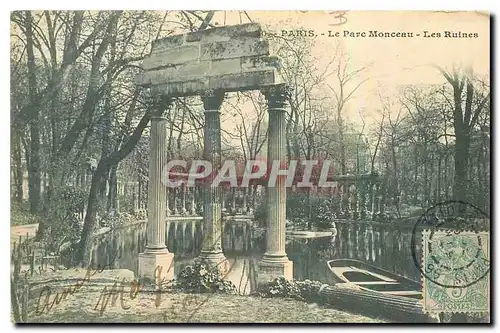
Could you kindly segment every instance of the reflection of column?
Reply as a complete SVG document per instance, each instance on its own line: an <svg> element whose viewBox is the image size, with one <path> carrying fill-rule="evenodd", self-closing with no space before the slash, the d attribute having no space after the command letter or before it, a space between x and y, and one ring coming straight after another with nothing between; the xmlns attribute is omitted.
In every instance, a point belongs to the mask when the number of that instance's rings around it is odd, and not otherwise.
<svg viewBox="0 0 500 333"><path fill-rule="evenodd" d="M267 192L268 207L267 210L267 222L266 251L259 265L259 281L264 283L279 276L283 276L287 279L293 279L293 264L288 258L285 251L285 230L286 208L286 176L279 175L273 187L268 187ZM286 85L282 84L267 88L263 91L268 103L269 120L268 133L268 168L272 165L274 161L279 161L280 169L286 169L286 128L285 109L288 91Z"/></svg>
<svg viewBox="0 0 500 333"><path fill-rule="evenodd" d="M199 257L199 261L204 261L211 265L218 265L222 273L226 271L227 262L222 250L221 242L222 238L222 218L221 195L221 186L213 187L211 185L221 165L221 142L220 119L220 108L224 98L225 93L212 91L202 95L205 112L204 139L204 145L203 158L212 163L212 173L208 180L203 183L203 214L204 234L201 253Z"/></svg>
<svg viewBox="0 0 500 333"><path fill-rule="evenodd" d="M162 267L162 276L168 279L173 279L173 253L169 253L165 243L165 232L167 201L167 193L165 185L161 180L161 171L166 161L167 143L167 127L168 123L166 119L161 117L155 117L151 119L149 167L148 204L147 219L147 245L144 253L139 254L139 276L151 279L162 278L155 275L158 265Z"/></svg>

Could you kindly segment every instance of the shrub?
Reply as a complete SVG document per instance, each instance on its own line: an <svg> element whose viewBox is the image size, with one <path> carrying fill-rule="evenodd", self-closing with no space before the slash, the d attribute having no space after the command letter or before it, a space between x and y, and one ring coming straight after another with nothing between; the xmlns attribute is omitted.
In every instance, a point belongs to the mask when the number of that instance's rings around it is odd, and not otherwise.
<svg viewBox="0 0 500 333"><path fill-rule="evenodd" d="M221 277L220 271L218 267L209 268L205 263L195 263L197 264L187 266L179 273L173 287L181 291L192 293L224 293L235 294L237 293L237 289L234 284L230 281L223 280Z"/></svg>
<svg viewBox="0 0 500 333"><path fill-rule="evenodd" d="M29 209L29 205L27 201L20 202L14 201L16 200L11 200L11 226L16 226L30 224L34 224L39 222L40 217L36 215L30 213Z"/></svg>
<svg viewBox="0 0 500 333"><path fill-rule="evenodd" d="M261 227L265 227L267 222L266 223L267 211L267 201L263 200L264 201L259 202L256 207L254 213L254 219L257 223L257 225Z"/></svg>
<svg viewBox="0 0 500 333"><path fill-rule="evenodd" d="M291 281L287 280L283 277L277 277L268 283L263 285L259 287L258 291L258 295L262 297L277 297L290 298L301 299L300 291L295 281Z"/></svg>
<svg viewBox="0 0 500 333"><path fill-rule="evenodd" d="M293 228L301 230L307 229L310 227L321 229L328 229L336 226L334 221L338 208L333 201L331 197L318 195L311 195L309 200L306 193L290 193L287 197L286 211L287 225ZM255 219L260 226L265 226L266 224L267 201L263 200L256 208L255 213Z"/></svg>
<svg viewBox="0 0 500 333"><path fill-rule="evenodd" d="M309 302L318 302L318 303L322 301L322 299L318 294L318 293L320 289L323 284L322 282L311 280L313 281L306 279L308 280L300 281L296 281L297 286L300 291L301 298Z"/></svg>
<svg viewBox="0 0 500 333"><path fill-rule="evenodd" d="M103 216L99 223L100 227L105 227L116 228L121 226L130 224L137 220L137 218L133 215L126 212L118 212L115 210L111 210Z"/></svg>
<svg viewBox="0 0 500 333"><path fill-rule="evenodd" d="M283 277L277 277L268 283L260 286L257 292L259 296L268 298L273 297L291 298L309 302L321 302L321 298L318 293L323 283L318 281L304 280L306 281L287 280Z"/></svg>
<svg viewBox="0 0 500 333"><path fill-rule="evenodd" d="M67 241L75 242L79 240L81 234L82 222L78 217L76 212L82 211L87 197L86 191L75 187L69 186L54 190L53 196L47 204L47 213L45 217L48 228L48 232L44 240L50 251L56 252L61 244Z"/></svg>

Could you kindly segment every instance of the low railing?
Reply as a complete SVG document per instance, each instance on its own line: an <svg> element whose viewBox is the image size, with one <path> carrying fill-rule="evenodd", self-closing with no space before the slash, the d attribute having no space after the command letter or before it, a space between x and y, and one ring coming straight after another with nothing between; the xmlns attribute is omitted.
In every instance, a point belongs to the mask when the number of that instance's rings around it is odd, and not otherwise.
<svg viewBox="0 0 500 333"><path fill-rule="evenodd" d="M382 188L378 174L364 174L356 176L349 175L332 177L331 181L334 185L330 187L321 187L317 185L307 188L299 187L295 184L288 189L290 194L300 192L310 191L310 195L330 196L335 207L336 218L343 219L362 219L375 220L384 216L387 201L384 188ZM222 211L227 215L253 215L258 204L265 199L266 186L262 184L254 184L248 187L222 187ZM180 187L172 188L167 188L168 201L167 216L202 216L203 211L202 185L188 186L184 183ZM126 207L134 213L145 210L147 198L139 195L140 188L137 182L127 182L119 186L122 199L128 202L121 203L121 207Z"/></svg>
<svg viewBox="0 0 500 333"><path fill-rule="evenodd" d="M222 187L221 202L223 213L229 215L253 215L255 207L256 201L262 199L265 193L265 188L261 185L254 185L256 186L245 188L234 188ZM168 189L168 207L167 212L168 216L202 216L203 212L203 202L202 193L203 189L199 185L191 187L182 184L180 187Z"/></svg>

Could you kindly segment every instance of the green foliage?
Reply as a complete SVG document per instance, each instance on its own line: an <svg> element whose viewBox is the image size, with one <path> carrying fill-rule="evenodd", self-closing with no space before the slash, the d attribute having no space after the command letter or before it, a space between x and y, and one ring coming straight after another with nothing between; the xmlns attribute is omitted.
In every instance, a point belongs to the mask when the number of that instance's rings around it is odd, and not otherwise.
<svg viewBox="0 0 500 333"><path fill-rule="evenodd" d="M118 212L114 210L109 211L105 213L104 217L100 220L99 226L102 227L106 227L115 228L133 223L133 222L137 221L137 217L133 215L126 212Z"/></svg>
<svg viewBox="0 0 500 333"><path fill-rule="evenodd" d="M258 295L262 297L275 297L292 298L299 299L301 298L300 294L300 290L297 285L295 281L291 281L287 280L283 277L278 277L268 283L263 285L259 287L258 291Z"/></svg>
<svg viewBox="0 0 500 333"><path fill-rule="evenodd" d="M319 229L326 229L330 228L335 227L334 219L335 217L335 211L333 206L331 197L316 196L311 198L311 210L312 225Z"/></svg>
<svg viewBox="0 0 500 333"><path fill-rule="evenodd" d="M324 229L328 229L336 226L334 222L336 212L338 209L330 196L311 195L309 199L307 193L291 193L287 198L286 208L287 224L287 228L289 227L300 230L308 229L310 224L311 228ZM267 222L266 221L267 201L263 200L257 207L255 211L255 220L257 221L258 225L265 226Z"/></svg>
<svg viewBox="0 0 500 333"><path fill-rule="evenodd" d="M300 291L300 294L302 298L303 299L310 302L321 302L321 298L318 294L319 291L323 283L322 283L318 281L310 280L307 279L303 281L295 281L295 282L297 286Z"/></svg>
<svg viewBox="0 0 500 333"><path fill-rule="evenodd" d="M311 302L320 302L321 298L318 293L323 283L316 281L307 280L301 281L291 280L287 280L283 277L277 277L268 283L260 286L258 290L258 295L267 298L274 297L291 298Z"/></svg>
<svg viewBox="0 0 500 333"><path fill-rule="evenodd" d="M78 213L83 211L87 198L87 194L85 190L75 187L68 186L54 189L53 196L46 206L47 213L45 217L48 228L47 234L44 240L50 251L57 251L61 244L68 241L74 242L79 240L81 233L81 220Z"/></svg>
<svg viewBox="0 0 500 333"><path fill-rule="evenodd" d="M258 226L265 227L267 222L266 223L267 211L267 201L265 200L261 200L261 201L257 203L255 208L254 215L254 219L257 223Z"/></svg>
<svg viewBox="0 0 500 333"><path fill-rule="evenodd" d="M29 212L29 204L25 201L21 202L17 202L13 200L11 202L11 226L15 226L31 224L35 224L39 222L40 217Z"/></svg>
<svg viewBox="0 0 500 333"><path fill-rule="evenodd" d="M222 279L220 271L218 267L209 268L205 263L197 263L196 264L187 266L179 273L174 285L176 289L184 292L195 293L220 293L237 294L237 289L233 283Z"/></svg>

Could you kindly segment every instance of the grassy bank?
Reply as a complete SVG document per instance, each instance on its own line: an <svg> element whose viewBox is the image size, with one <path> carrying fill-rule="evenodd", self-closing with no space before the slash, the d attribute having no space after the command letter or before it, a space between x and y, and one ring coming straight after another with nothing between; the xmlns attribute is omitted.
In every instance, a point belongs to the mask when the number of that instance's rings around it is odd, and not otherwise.
<svg viewBox="0 0 500 333"><path fill-rule="evenodd" d="M295 300L285 299L271 299L249 296L239 296L220 294L201 294L167 293L162 295L161 301L158 308L155 304L156 295L151 293L140 293L134 301L129 298L128 289L125 289L123 309L121 305L119 296L113 306L111 300L101 314L102 306L96 306L99 299L99 293L85 293L83 297L72 297L62 303L48 313L37 316L33 313L30 317L30 322L57 323L63 322L84 323L94 322L107 323L383 323L383 320L327 308Z"/></svg>

